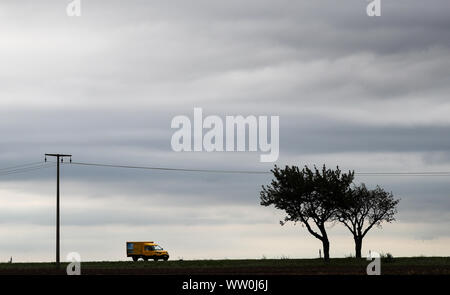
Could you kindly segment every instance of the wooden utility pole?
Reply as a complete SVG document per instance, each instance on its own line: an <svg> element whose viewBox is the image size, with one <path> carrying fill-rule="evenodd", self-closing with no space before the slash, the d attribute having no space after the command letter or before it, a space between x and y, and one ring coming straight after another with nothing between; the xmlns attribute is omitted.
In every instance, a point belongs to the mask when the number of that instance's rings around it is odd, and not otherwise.
<svg viewBox="0 0 450 295"><path fill-rule="evenodd" d="M49 156L56 157L57 163L57 177L56 198L57 196L56 203L56 263L59 268L60 262L60 188L59 184L60 176L60 161L63 162L63 158L66 157L70 157L70 163L71 161L71 156L73 155L63 154L45 154L45 161L47 161L47 156Z"/></svg>

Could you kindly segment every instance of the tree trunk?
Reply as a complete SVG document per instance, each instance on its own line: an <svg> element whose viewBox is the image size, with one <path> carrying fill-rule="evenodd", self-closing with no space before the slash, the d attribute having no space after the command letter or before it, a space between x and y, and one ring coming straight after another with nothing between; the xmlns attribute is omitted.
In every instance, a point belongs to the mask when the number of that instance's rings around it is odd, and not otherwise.
<svg viewBox="0 0 450 295"><path fill-rule="evenodd" d="M355 245L355 257L358 258L362 258L361 252L362 248L362 237L354 237Z"/></svg>
<svg viewBox="0 0 450 295"><path fill-rule="evenodd" d="M323 246L324 259L327 261L328 261L330 257L329 254L330 244L328 240L329 239L324 239L322 240Z"/></svg>

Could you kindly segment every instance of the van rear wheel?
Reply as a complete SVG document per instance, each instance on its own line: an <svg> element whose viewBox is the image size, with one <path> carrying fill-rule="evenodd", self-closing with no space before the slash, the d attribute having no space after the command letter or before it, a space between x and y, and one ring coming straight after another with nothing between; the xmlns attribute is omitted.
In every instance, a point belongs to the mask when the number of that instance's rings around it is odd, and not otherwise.
<svg viewBox="0 0 450 295"><path fill-rule="evenodd" d="M139 257L137 256L133 256L132 258L134 262L137 262Z"/></svg>

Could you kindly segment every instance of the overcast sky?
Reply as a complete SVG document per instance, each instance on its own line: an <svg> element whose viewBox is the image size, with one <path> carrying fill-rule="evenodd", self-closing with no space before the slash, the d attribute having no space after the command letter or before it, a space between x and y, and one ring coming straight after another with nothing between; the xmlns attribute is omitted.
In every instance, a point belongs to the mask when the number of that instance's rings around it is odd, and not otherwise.
<svg viewBox="0 0 450 295"><path fill-rule="evenodd" d="M269 170L273 163L259 163L259 152L177 153L171 150L171 119L178 114L193 117L193 107L202 107L205 115L280 115L280 155L277 165L328 165L363 172L450 171L450 1L382 0L382 16L367 17L365 0L329 1L252 0L130 1L81 0L81 17L68 17L65 10L69 0L37 1L5 0L0 2L0 168L43 160L44 153L72 153L74 161L189 168ZM316 257L322 244L299 225L279 225L283 213L258 205L261 185L270 183L270 175L229 175L133 170L63 165L61 185L62 260L68 252L77 251L83 260L124 260L126 240L155 240L168 250L173 259L291 257ZM401 199L396 222L371 231L365 240L363 251L389 252L396 256L423 255L450 255L450 177L391 177L367 176L355 178L355 183L365 182L370 188L379 184ZM54 257L55 233L55 167L20 174L0 175L0 261L52 261ZM339 224L330 224L331 257L349 256L354 250L351 234Z"/></svg>

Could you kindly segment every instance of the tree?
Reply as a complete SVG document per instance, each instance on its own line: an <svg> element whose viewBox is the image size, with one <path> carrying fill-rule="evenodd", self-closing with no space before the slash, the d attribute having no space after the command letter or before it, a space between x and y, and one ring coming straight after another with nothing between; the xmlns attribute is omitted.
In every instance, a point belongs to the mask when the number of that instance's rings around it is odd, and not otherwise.
<svg viewBox="0 0 450 295"><path fill-rule="evenodd" d="M261 205L266 206L274 205L278 209L284 210L286 213L284 220L279 222L283 225L288 221L297 222L301 222L313 236L321 241L323 245L324 259L329 260L329 254L330 244L326 230L325 223L332 220L336 217L337 209L354 178L354 172L342 173L338 166L336 170L328 169L324 166L320 172L314 165L313 171L306 166L301 170L295 166L290 167L286 166L283 170L276 166L271 171L275 178L272 180L270 185L262 186L262 190L260 194L261 200Z"/></svg>
<svg viewBox="0 0 450 295"><path fill-rule="evenodd" d="M338 211L337 219L347 227L353 235L355 246L355 254L356 258L361 258L362 241L368 232L375 226L381 227L381 222L387 222L389 223L395 220L394 216L397 212L397 207L399 200L394 199L393 194L387 192L378 186L373 190L368 190L364 184L358 185L348 190L344 201Z"/></svg>

